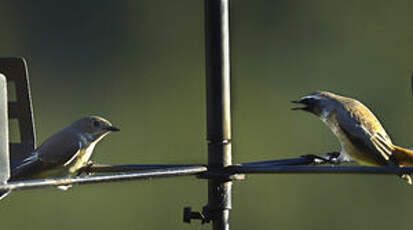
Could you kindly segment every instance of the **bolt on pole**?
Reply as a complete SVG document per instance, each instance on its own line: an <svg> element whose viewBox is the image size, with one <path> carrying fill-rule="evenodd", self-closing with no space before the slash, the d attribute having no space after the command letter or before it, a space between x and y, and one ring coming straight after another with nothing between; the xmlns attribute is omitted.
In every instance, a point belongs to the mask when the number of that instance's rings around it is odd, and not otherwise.
<svg viewBox="0 0 413 230"><path fill-rule="evenodd" d="M223 168L232 164L231 139L231 121L230 98L230 58L229 35L229 0L205 0L205 42L206 64L206 81L207 103L207 130L208 152L208 166L209 170L218 170ZM213 230L229 230L229 212L231 208L231 195L232 181L219 177L209 179L208 184L208 204L207 209L213 225Z"/></svg>

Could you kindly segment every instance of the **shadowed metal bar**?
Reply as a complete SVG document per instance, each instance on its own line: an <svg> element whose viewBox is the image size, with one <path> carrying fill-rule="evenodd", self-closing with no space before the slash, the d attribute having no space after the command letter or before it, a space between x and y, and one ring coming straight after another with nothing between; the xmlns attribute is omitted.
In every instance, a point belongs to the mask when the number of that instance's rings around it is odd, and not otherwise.
<svg viewBox="0 0 413 230"><path fill-rule="evenodd" d="M255 174L253 173L262 174L260 173L277 174L291 173L300 174L308 173L319 174L377 174L375 175L386 174L408 174L413 173L413 167L378 167L356 166L250 166L234 165L226 168L225 173L232 174L242 173L243 174Z"/></svg>
<svg viewBox="0 0 413 230"><path fill-rule="evenodd" d="M206 165L200 164L122 164L116 165L98 164L94 164L94 165L86 167L80 170L83 172L90 173L97 173L118 172L122 172L137 171L141 170L160 169L166 169L180 167L206 167Z"/></svg>
<svg viewBox="0 0 413 230"><path fill-rule="evenodd" d="M91 166L89 166L79 170L86 173L96 173L119 172L125 172L142 170L155 169L161 169L177 167L205 166L205 164L121 164L117 165L101 164L94 164ZM314 163L314 158L312 157L300 156L302 157L292 158L260 161L250 162L245 162L239 164L245 166L267 166L290 165L308 165ZM326 154L319 156L327 156Z"/></svg>
<svg viewBox="0 0 413 230"><path fill-rule="evenodd" d="M203 166L207 166L204 164L121 164L117 165L101 164L94 164L84 168L79 171L89 173L97 173L120 172L124 172L144 170L153 169L161 169L177 167ZM300 157L294 158L281 159L250 162L245 162L238 164L244 166L259 166L257 167L266 166L292 165L308 165L314 163L314 158L309 155L305 155ZM322 157L327 157L329 154L323 154ZM323 163L317 163L320 164L325 164Z"/></svg>
<svg viewBox="0 0 413 230"><path fill-rule="evenodd" d="M207 166L204 164L121 164L117 165L101 164L93 164L95 165L85 167L79 171L89 173L98 173L121 172L126 172L143 170L154 169L165 169L177 167L196 167ZM305 157L299 157L297 158L282 159L276 160L271 160L251 162L247 162L241 163L241 165L250 166L265 166L288 165L307 165L313 163L313 159Z"/></svg>
<svg viewBox="0 0 413 230"><path fill-rule="evenodd" d="M153 178L176 176L181 176L196 175L201 173L207 171L207 167L197 166L191 167L177 167L173 168L152 170L148 170L137 172L127 172L114 174L104 175L96 175L79 177L67 178L59 178L27 180L13 181L3 185L0 185L0 190L7 190L30 189L46 187L63 185L80 184L84 184L99 183L119 181L134 180Z"/></svg>
<svg viewBox="0 0 413 230"><path fill-rule="evenodd" d="M306 165L314 163L314 159L313 158L305 157L300 157L296 158L292 158L273 160L259 161L251 162L247 162L241 163L241 165L250 166L262 166L266 165L268 166L273 165L271 166L282 165Z"/></svg>

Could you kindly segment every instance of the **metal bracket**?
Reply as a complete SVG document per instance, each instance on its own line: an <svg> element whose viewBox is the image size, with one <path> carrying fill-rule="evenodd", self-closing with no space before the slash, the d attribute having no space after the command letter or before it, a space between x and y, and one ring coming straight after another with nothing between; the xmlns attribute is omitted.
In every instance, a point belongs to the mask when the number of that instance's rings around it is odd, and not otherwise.
<svg viewBox="0 0 413 230"><path fill-rule="evenodd" d="M10 57L12 58L0 58L0 72L6 76L7 84L13 85L14 83L16 100L14 101L8 101L8 109L9 119L17 119L19 128L20 138L20 143L10 143L10 160L11 164L22 159L36 148L36 135L34 123L33 111L30 90L29 79L26 61L22 58Z"/></svg>
<svg viewBox="0 0 413 230"><path fill-rule="evenodd" d="M191 223L191 220L198 219L196 220L201 220L201 224L209 223L211 220L211 214L208 208L208 206L204 206L202 212L197 212L199 211L193 212L191 206L190 208L189 206L184 208L183 218L183 222L186 223Z"/></svg>

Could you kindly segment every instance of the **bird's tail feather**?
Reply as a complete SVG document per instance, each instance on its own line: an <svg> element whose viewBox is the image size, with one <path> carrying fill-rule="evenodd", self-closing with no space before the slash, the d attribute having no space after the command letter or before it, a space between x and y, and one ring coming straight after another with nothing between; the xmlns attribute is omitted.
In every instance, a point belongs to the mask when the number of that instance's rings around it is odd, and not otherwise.
<svg viewBox="0 0 413 230"><path fill-rule="evenodd" d="M393 150L392 154L396 160L399 166L413 166L413 150L412 150L395 145L393 145ZM406 181L409 185L412 185L413 184L413 180L411 175L407 174L403 174L399 177Z"/></svg>
<svg viewBox="0 0 413 230"><path fill-rule="evenodd" d="M397 161L400 167L401 166L413 166L413 150L410 150L406 148L401 147L396 145L392 145L393 149L394 149L392 153L392 154Z"/></svg>

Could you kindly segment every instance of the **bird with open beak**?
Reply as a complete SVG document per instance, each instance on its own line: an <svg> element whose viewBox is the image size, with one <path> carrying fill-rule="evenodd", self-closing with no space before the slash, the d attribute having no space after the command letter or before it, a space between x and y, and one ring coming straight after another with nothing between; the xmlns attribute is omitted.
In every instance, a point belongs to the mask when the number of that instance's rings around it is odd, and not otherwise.
<svg viewBox="0 0 413 230"><path fill-rule="evenodd" d="M104 118L96 116L87 116L74 122L70 125L51 136L35 150L21 161L11 163L11 176L10 181L18 179L39 178L43 178L52 176L73 175L77 174L80 169L91 164L90 158L97 143L105 136L111 132L120 130ZM7 195L9 191L0 192L0 199ZM64 190L69 187L61 186L60 188Z"/></svg>
<svg viewBox="0 0 413 230"><path fill-rule="evenodd" d="M302 110L313 114L320 118L331 130L338 139L341 146L340 156L341 160L348 160L352 159L362 165L379 166L413 166L413 151L393 144L389 136L375 115L364 105L360 102L351 98L337 95L331 92L321 91L301 97L298 101L292 101L292 103L303 105L292 110ZM406 183L413 184L410 175L399 175L408 182Z"/></svg>

